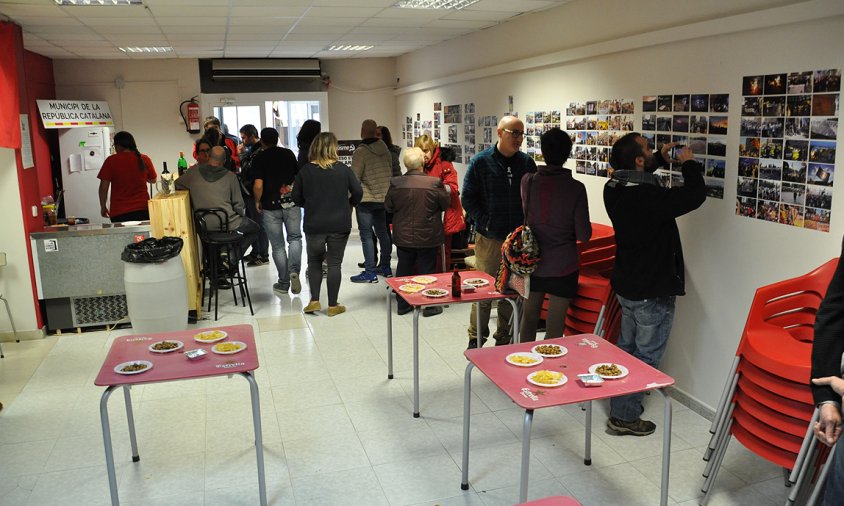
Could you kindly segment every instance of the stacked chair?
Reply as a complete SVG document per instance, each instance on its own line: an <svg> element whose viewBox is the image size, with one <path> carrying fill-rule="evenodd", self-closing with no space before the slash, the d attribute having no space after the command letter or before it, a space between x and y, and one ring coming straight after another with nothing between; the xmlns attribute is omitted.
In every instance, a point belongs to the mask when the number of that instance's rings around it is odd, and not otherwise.
<svg viewBox="0 0 844 506"><path fill-rule="evenodd" d="M818 442L811 428L818 415L809 385L811 372L811 355L815 315L838 264L837 257L805 275L759 288L755 294L733 364L710 429L712 436L704 457L707 462L703 476L705 480L702 490L705 494L701 504L706 503L730 441L733 436L749 450L790 472L785 482L791 489L787 504L812 504L823 481L823 470L828 448Z"/></svg>

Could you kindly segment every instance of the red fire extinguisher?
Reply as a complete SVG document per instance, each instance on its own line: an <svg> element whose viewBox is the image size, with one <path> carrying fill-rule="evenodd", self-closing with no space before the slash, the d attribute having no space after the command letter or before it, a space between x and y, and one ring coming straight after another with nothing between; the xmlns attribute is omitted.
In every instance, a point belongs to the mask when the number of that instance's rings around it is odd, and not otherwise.
<svg viewBox="0 0 844 506"><path fill-rule="evenodd" d="M188 133L197 134L201 132L200 119L200 112L199 105L196 99L197 97L195 96L190 99L182 102L180 105L180 113L185 124ZM183 111L184 105L187 105L187 116Z"/></svg>

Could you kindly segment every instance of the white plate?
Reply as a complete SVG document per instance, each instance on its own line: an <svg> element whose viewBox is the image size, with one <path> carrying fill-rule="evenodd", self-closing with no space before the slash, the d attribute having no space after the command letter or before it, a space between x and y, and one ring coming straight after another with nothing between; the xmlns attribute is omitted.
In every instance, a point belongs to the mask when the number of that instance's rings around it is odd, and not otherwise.
<svg viewBox="0 0 844 506"><path fill-rule="evenodd" d="M161 341L157 341L148 347L149 351L156 353L162 354L174 352L179 350L183 348L184 344L182 341L174 340L165 340ZM155 345L161 343L166 342L164 341L177 344L177 347L163 350L158 350L154 348Z"/></svg>
<svg viewBox="0 0 844 506"><path fill-rule="evenodd" d="M224 331L211 329L211 330L201 332L195 335L194 336L194 340L197 342L206 344L218 342L227 337L227 333ZM211 332L216 332L222 336L211 339L203 339L199 337L210 333Z"/></svg>
<svg viewBox="0 0 844 506"><path fill-rule="evenodd" d="M136 226L141 224L141 221L125 221L121 223L124 226Z"/></svg>
<svg viewBox="0 0 844 506"><path fill-rule="evenodd" d="M470 278L462 281L463 284L466 284L471 285L476 287L481 287L489 285L489 281L485 279L481 278Z"/></svg>
<svg viewBox="0 0 844 506"><path fill-rule="evenodd" d="M415 283L424 284L429 284L433 283L437 281L437 278L432 276L416 276L410 279Z"/></svg>
<svg viewBox="0 0 844 506"><path fill-rule="evenodd" d="M118 374L125 375L132 375L139 374L145 372L149 370L153 367L153 363L148 361L140 360L133 360L135 361L130 361L119 364L114 368L114 372ZM134 364L143 364L147 366L146 368L136 371L130 371L126 372L122 371L123 368Z"/></svg>
<svg viewBox="0 0 844 506"><path fill-rule="evenodd" d="M597 372L597 368L603 365L610 365L613 363L597 363L590 366L588 370L590 373L597 374L604 379L610 379L608 380L624 378L629 374L629 370L624 366L616 363L615 365L621 370L621 374L616 376L612 376L601 374Z"/></svg>
<svg viewBox="0 0 844 506"><path fill-rule="evenodd" d="M447 297L450 293L444 289L434 288L432 289L428 289L421 292L425 296L433 298L438 298Z"/></svg>
<svg viewBox="0 0 844 506"><path fill-rule="evenodd" d="M567 376L564 374L557 383L550 384L542 383L533 380L532 376L542 371L537 371L527 376L527 381L532 384L541 387L549 387L549 388L561 386L565 384L568 380Z"/></svg>
<svg viewBox="0 0 844 506"><path fill-rule="evenodd" d="M535 353L521 352L515 352L517 353L512 353L506 356L505 360L509 363L516 366L521 367L532 367L537 365L543 362L543 357L540 355ZM524 357L529 358L535 360L530 363L522 363L513 359L516 357Z"/></svg>
<svg viewBox="0 0 844 506"><path fill-rule="evenodd" d="M414 283L407 283L399 286L399 290L406 293L417 293L425 289L425 285Z"/></svg>
<svg viewBox="0 0 844 506"><path fill-rule="evenodd" d="M566 347L560 345L552 344L541 344L534 346L531 350L533 353L538 354L544 357L551 358L555 358L560 357L566 355L568 351ZM555 354L542 353L536 350L541 346L554 346L560 348L560 353Z"/></svg>
<svg viewBox="0 0 844 506"><path fill-rule="evenodd" d="M247 348L247 344L239 341L231 341L227 343L223 343L215 344L211 349L212 352L218 354L225 355L239 353ZM241 346L233 351L218 351L217 347L223 344L233 344Z"/></svg>

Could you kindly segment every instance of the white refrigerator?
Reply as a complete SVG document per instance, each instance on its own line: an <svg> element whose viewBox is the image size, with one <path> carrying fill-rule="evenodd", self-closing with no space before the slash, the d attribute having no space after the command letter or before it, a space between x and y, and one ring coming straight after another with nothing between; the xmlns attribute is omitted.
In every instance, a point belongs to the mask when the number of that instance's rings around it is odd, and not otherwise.
<svg viewBox="0 0 844 506"><path fill-rule="evenodd" d="M64 191L62 206L65 210L65 216L83 217L89 219L91 223L109 223L108 218L101 217L98 194L99 182L97 175L104 161L111 153L111 143L114 132L111 127L91 127L89 128L74 128L60 129L59 134L60 155L62 164L62 184Z"/></svg>

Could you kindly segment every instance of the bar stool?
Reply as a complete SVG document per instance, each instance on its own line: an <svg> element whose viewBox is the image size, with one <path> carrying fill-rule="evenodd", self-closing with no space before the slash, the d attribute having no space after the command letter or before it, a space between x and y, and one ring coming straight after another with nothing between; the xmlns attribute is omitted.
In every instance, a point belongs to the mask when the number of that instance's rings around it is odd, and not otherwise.
<svg viewBox="0 0 844 506"><path fill-rule="evenodd" d="M243 236L240 232L229 230L228 214L222 208L208 208L194 210L194 218L197 226L197 230L202 246L203 265L202 270L202 292L201 299L204 303L205 291L205 280L209 279L209 287L208 310L210 313L212 298L214 302L215 320L218 320L219 287L221 278L226 280L230 283L235 304L237 306L237 295L235 287L239 289L244 307L248 301L250 313L254 315L249 292L242 252L240 248L240 242ZM223 253L227 254L229 259L237 258L238 262L232 265L223 265L220 258ZM217 223L208 223L215 220Z"/></svg>

